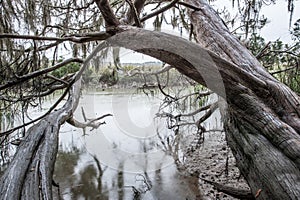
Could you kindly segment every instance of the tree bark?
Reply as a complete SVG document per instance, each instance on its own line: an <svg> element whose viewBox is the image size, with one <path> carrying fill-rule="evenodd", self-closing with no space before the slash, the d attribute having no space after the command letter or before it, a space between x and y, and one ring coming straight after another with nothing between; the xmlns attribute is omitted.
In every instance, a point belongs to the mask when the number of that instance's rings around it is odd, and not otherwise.
<svg viewBox="0 0 300 200"><path fill-rule="evenodd" d="M58 149L58 137L60 126L68 119L72 117L72 115L76 108L79 100L81 84L81 79L78 79L71 88L68 100L63 107L53 112L31 127L26 133L26 137L24 141L22 141L12 161L0 179L1 186L0 189L0 199L10 200L23 199L52 199L52 179L55 161Z"/></svg>
<svg viewBox="0 0 300 200"><path fill-rule="evenodd" d="M190 42L181 38L163 33L154 32L136 28L118 26L119 22L116 18L111 18L111 11L104 9L105 16L112 21L106 19L108 26L117 26L118 29L110 29L118 33L107 40L107 45L123 47L152 56L171 65L184 74L214 91L226 100L228 104L226 115L225 128L228 142L236 158L238 166L251 188L253 196L257 195L257 199L298 199L300 195L300 98L286 86L282 84L264 70L260 64L238 40L231 35L215 12L202 0L188 0L186 2L198 7L197 11L191 10L190 17L195 29L198 40L202 46ZM52 199L51 187L53 168L57 151L58 132L60 125L70 118L78 102L80 81L77 81L73 87L73 93L64 107L52 113L28 130L26 140L22 142L12 162L1 178L0 199L34 199L39 198ZM105 1L95 1L102 10Z"/></svg>
<svg viewBox="0 0 300 200"><path fill-rule="evenodd" d="M251 187L253 196L261 189L258 199L297 199L300 195L300 170L300 153L299 118L299 97L286 86L279 82L265 71L254 57L232 36L227 34L236 44L233 49L224 39L222 45L226 44L235 54L239 49L239 57L248 56L242 61L247 61L250 65L229 62L214 53L205 49L198 45L168 34L152 32L140 29L129 29L112 37L108 41L111 45L128 48L157 58L171 65L187 76L208 87L227 100L228 106L225 126L228 142L236 158L238 166ZM229 56L235 57L227 52Z"/></svg>
<svg viewBox="0 0 300 200"><path fill-rule="evenodd" d="M81 93L82 74L89 65L90 60L101 50L107 47L106 42L101 42L85 60L79 71L75 74L73 79L70 82L65 92L61 98L65 98L65 94L69 93L69 96L65 104L60 108L47 115L36 124L29 128L26 133L25 140L21 142L13 159L3 174L0 178L0 199L10 200L23 199L53 199L52 188L54 166L58 149L58 138L60 126L73 117L73 114L77 108ZM95 121L109 115L105 115L84 125L87 126L94 126Z"/></svg>
<svg viewBox="0 0 300 200"><path fill-rule="evenodd" d="M205 1L187 0L187 2L201 9L195 11L191 10L189 14L192 23L195 28L195 32L198 42L204 47L213 51L227 60L239 66L241 69L254 76L253 78L240 79L236 85L232 85L230 89L226 90L226 99L229 106L225 123L224 123L228 142L236 158L238 167L248 182L254 196L259 189L262 189L257 199L298 199L300 196L300 178L299 174L300 164L300 142L299 138L300 130L300 102L299 97L286 86L279 82L266 71L252 54L230 33L214 10L205 3ZM257 84L256 78L264 85Z"/></svg>

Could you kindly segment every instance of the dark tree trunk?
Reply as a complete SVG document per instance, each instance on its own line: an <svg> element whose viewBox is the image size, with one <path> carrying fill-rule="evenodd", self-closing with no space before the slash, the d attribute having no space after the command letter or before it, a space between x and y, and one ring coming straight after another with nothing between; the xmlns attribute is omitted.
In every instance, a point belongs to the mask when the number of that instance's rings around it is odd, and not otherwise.
<svg viewBox="0 0 300 200"><path fill-rule="evenodd" d="M225 59L237 65L241 70L249 75L249 77L237 76L235 81L226 88L226 99L228 106L225 128L228 142L236 158L238 167L248 182L254 195L260 190L262 190L256 199L296 199L300 198L300 136L300 104L299 97L286 86L279 82L267 72L264 69L254 56L229 32L222 21L215 12L203 1L189 0L187 2L201 9L197 11L190 11L190 18L193 25L198 42L207 49L209 49Z"/></svg>

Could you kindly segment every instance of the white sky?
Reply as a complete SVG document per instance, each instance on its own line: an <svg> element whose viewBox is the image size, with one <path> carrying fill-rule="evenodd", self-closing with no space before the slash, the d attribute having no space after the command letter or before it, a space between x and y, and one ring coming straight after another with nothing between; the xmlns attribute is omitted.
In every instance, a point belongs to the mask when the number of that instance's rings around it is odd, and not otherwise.
<svg viewBox="0 0 300 200"><path fill-rule="evenodd" d="M289 24L290 14L288 11L288 4L287 0L276 0L276 4L268 6L264 6L261 11L264 15L264 16L268 18L269 23L262 29L260 33L262 37L263 37L268 41L273 41L279 39L285 42L290 42L291 40L291 36L289 33ZM296 0L294 4L294 11L292 21L292 26L298 18L299 20L300 18L300 1ZM221 1L217 1L215 6L220 9L225 7L230 10L234 10L232 8L232 0L223 0Z"/></svg>
<svg viewBox="0 0 300 200"><path fill-rule="evenodd" d="M278 39L280 39L284 41L284 42L288 42L291 40L291 36L289 33L289 25L290 13L288 13L287 6L287 1L281 0L280 0L271 8L266 8L262 10L266 17L270 19L270 23L266 25L266 27L261 31L261 35L267 39L271 41ZM298 0L299 1L295 1L295 6L293 15L292 20L292 26L297 21L295 20L300 19L300 1Z"/></svg>
<svg viewBox="0 0 300 200"><path fill-rule="evenodd" d="M262 12L268 19L269 23L262 29L260 33L262 37L263 37L268 41L274 41L278 39L282 40L284 42L291 42L291 36L289 32L289 24L290 14L287 7L288 2L285 0L277 0L277 3L275 5L265 6L262 8ZM120 58L122 63L142 63L152 61L157 61L157 60L148 56L136 53L126 49L122 49L120 53ZM215 3L214 8L218 8L221 9L225 7L233 12L237 12L232 9L232 0L220 0ZM296 20L300 18L300 1L296 0L295 3L294 12L292 20L292 26ZM162 31L177 35L179 36L179 30L172 30L172 26L163 26ZM145 27L149 29L153 29L152 20L149 20L148 24ZM186 35L182 37L187 37Z"/></svg>

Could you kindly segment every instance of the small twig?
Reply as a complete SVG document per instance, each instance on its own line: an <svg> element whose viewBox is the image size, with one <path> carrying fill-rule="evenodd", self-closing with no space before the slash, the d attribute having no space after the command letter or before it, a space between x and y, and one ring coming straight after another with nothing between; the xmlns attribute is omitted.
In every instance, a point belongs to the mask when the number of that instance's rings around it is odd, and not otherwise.
<svg viewBox="0 0 300 200"><path fill-rule="evenodd" d="M185 99L191 96L192 96L196 95L198 100L199 99L202 97L203 97L213 94L213 92L211 91L207 91L203 92L199 91L200 92L196 92L181 96L182 97L178 97L178 100L183 99Z"/></svg>
<svg viewBox="0 0 300 200"><path fill-rule="evenodd" d="M196 123L197 126L200 127L201 127L200 124L210 117L214 111L218 108L218 103L216 103L218 102L214 103L211 105L210 106L209 110L205 113L206 114L202 116Z"/></svg>
<svg viewBox="0 0 300 200"><path fill-rule="evenodd" d="M32 35L27 35L7 34L0 34L0 39L18 39L31 40L50 41L55 41L59 42L70 41L76 43L80 43L89 42L95 40L104 40L112 36L110 34L106 32L99 32L97 33L92 33L80 35L73 36L57 37L38 36ZM55 43L51 46L56 46L57 44Z"/></svg>
<svg viewBox="0 0 300 200"><path fill-rule="evenodd" d="M163 88L161 86L158 75L156 75L156 78L158 83L158 87L161 93L165 96L175 101L178 99L164 92Z"/></svg>
<svg viewBox="0 0 300 200"><path fill-rule="evenodd" d="M270 46L271 42L268 42L260 51L255 57L258 59L260 59L264 53L268 48Z"/></svg>
<svg viewBox="0 0 300 200"><path fill-rule="evenodd" d="M281 70L273 72L270 72L271 75L274 75L280 73L287 72L287 71L295 69L297 66L292 66L294 67L291 67Z"/></svg>
<svg viewBox="0 0 300 200"><path fill-rule="evenodd" d="M84 111L83 107L81 107L82 116L83 116L85 123L87 120L87 118Z"/></svg>
<svg viewBox="0 0 300 200"><path fill-rule="evenodd" d="M154 13L150 13L149 15L147 15L140 20L142 22L143 22L151 18L160 14L173 7L179 0L173 0L173 1L169 3L169 4L164 7L162 7L162 8L158 10L153 12Z"/></svg>
<svg viewBox="0 0 300 200"><path fill-rule="evenodd" d="M180 1L180 2L177 3L180 5L182 5L186 7L194 10L197 11L201 10L202 8L197 7L193 5L189 4L185 2Z"/></svg>
<svg viewBox="0 0 300 200"><path fill-rule="evenodd" d="M66 85L70 84L69 83L63 79L58 78L49 74L46 74L46 77L54 80L62 83Z"/></svg>
<svg viewBox="0 0 300 200"><path fill-rule="evenodd" d="M204 106L190 113L180 114L175 116L175 118L180 117L190 117L195 115L205 110L209 109L212 105L206 105L208 106Z"/></svg>
<svg viewBox="0 0 300 200"><path fill-rule="evenodd" d="M129 77L130 76L141 75L147 75L145 76L154 75L158 75L166 72L173 68L172 66L168 65L165 66L161 69L157 71L153 72L141 72L139 68L139 67L133 69L128 72ZM138 71L133 73L132 73L133 71Z"/></svg>

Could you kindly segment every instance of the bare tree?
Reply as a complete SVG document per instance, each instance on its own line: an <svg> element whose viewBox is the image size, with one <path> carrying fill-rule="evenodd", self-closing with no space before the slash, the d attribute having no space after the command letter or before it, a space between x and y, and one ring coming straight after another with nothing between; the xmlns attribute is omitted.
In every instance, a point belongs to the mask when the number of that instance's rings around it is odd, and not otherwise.
<svg viewBox="0 0 300 200"><path fill-rule="evenodd" d="M104 0L77 3L73 1L57 2L42 1L37 4L31 1L2 2L1 13L0 41L2 70L3 79L0 86L1 97L5 101L3 109L12 102L20 101L30 104L37 99L58 89L64 89L64 93L46 114L33 121L38 123L27 130L25 139L20 145L14 158L0 180L1 184L0 193L1 199L36 199L41 198L52 199L51 181L57 148L59 126L72 118L72 114L76 108L80 93L82 75L95 51L90 56L86 55L101 39L106 41L97 46L96 51L112 46L124 47L156 58L177 69L178 71L215 92L227 102L227 107L222 110L224 117L227 140L236 158L238 166L251 188L252 195L261 199L297 199L300 195L300 135L300 98L296 93L269 74L239 40L231 34L218 15L205 1L190 0L183 2L176 0L170 2L158 1L167 4L145 16L140 17L144 4L157 2L143 0L115 2ZM158 16L174 6L189 9L189 17L193 28L191 33L194 34L199 45L175 36L134 27L141 27L144 21L157 16L156 24L162 24ZM80 71L68 77L54 77L48 73L72 62L81 63ZM57 56L61 47L73 49L73 58L60 62ZM48 66L50 62L46 58L45 54L49 49L53 49L52 66ZM68 95L68 99L62 108L55 110L59 102ZM6 136L21 127L2 132L1 136ZM8 26L17 24L25 29ZM289 9L292 10L293 1L289 1ZM18 13L24 13L24 18ZM10 92L19 96L14 97ZM98 15L98 8L102 15ZM24 43L19 40L29 41Z"/></svg>

